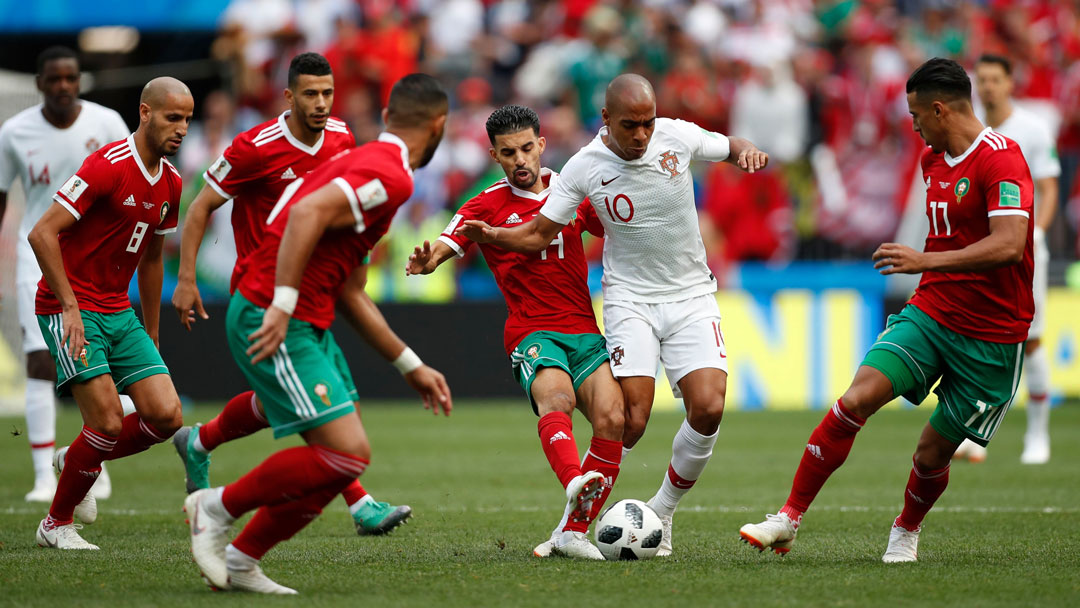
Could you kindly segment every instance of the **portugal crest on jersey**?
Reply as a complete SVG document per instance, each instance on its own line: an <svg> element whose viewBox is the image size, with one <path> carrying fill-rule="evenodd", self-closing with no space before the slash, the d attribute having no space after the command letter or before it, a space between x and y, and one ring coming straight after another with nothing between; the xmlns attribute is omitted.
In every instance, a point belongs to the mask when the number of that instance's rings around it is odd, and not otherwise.
<svg viewBox="0 0 1080 608"><path fill-rule="evenodd" d="M167 215L170 205L168 201L162 203L159 216L159 225L163 223Z"/></svg>
<svg viewBox="0 0 1080 608"><path fill-rule="evenodd" d="M659 162L662 169L670 173L670 177L674 177L679 175L678 166L678 159L676 154L672 149L664 152L660 155Z"/></svg>

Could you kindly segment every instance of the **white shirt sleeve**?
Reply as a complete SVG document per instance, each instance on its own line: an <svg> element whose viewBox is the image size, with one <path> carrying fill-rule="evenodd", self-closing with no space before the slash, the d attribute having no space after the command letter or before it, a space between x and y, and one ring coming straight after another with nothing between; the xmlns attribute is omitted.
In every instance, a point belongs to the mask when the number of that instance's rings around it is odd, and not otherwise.
<svg viewBox="0 0 1080 608"><path fill-rule="evenodd" d="M131 133L120 115L114 110L106 109L106 127L109 138L109 142L101 142L103 145L126 138Z"/></svg>
<svg viewBox="0 0 1080 608"><path fill-rule="evenodd" d="M692 160L702 160L714 162L726 160L730 154L730 143L726 135L706 130L691 122L676 119L672 121L679 131L680 138L690 147Z"/></svg>
<svg viewBox="0 0 1080 608"><path fill-rule="evenodd" d="M1028 160L1033 181L1052 177L1059 177L1061 173L1060 161L1057 156L1055 143L1048 129L1041 125L1035 130L1033 139L1037 140L1037 145L1032 152L1032 158Z"/></svg>
<svg viewBox="0 0 1080 608"><path fill-rule="evenodd" d="M574 156L566 163L545 203L538 212L553 222L566 225L575 217L578 207L587 196L584 186L587 164L578 156Z"/></svg>
<svg viewBox="0 0 1080 608"><path fill-rule="evenodd" d="M16 175L17 169L14 157L14 151L11 139L11 128L0 128L0 192L9 192Z"/></svg>

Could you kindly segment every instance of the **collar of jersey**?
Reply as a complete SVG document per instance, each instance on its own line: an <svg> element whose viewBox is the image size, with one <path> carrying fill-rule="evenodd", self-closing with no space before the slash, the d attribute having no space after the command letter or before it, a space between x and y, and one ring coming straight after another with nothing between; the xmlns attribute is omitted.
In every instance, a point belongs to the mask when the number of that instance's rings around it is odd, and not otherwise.
<svg viewBox="0 0 1080 608"><path fill-rule="evenodd" d="M291 132L286 122L286 118L292 111L287 110L278 116L278 122L284 136L289 143L298 149L310 155L314 156L320 150L325 138L325 131L321 132L317 141L313 146L309 146L298 140Z"/></svg>
<svg viewBox="0 0 1080 608"><path fill-rule="evenodd" d="M127 139L127 143L132 153L132 159L138 167L144 177L151 186L155 185L159 181L162 176L164 168L164 162L163 157L159 159L159 164L157 172L155 176L150 175L139 154L134 139L134 134L130 134Z"/></svg>
<svg viewBox="0 0 1080 608"><path fill-rule="evenodd" d="M414 174L409 163L409 151L407 146L401 138L389 132L383 131L377 138L379 142L392 143L400 147L403 165L410 176Z"/></svg>
<svg viewBox="0 0 1080 608"><path fill-rule="evenodd" d="M512 185L508 178L507 181L511 191L514 195L519 197L537 201L542 201L547 197L551 189L555 184L558 174L546 167L542 167L538 179L542 179L546 176L551 175L547 187L539 193L534 193L530 191L520 189Z"/></svg>
<svg viewBox="0 0 1080 608"><path fill-rule="evenodd" d="M948 152L945 152L943 156L945 161L949 167L955 167L969 156L976 148L988 133L992 131L991 127L986 127L978 136L972 144L959 156L954 158L950 156Z"/></svg>

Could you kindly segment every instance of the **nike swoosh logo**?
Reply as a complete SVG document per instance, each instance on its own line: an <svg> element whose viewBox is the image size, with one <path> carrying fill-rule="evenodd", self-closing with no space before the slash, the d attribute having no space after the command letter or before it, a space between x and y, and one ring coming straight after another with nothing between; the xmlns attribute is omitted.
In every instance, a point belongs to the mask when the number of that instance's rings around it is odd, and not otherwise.
<svg viewBox="0 0 1080 608"><path fill-rule="evenodd" d="M602 186L606 186L620 177L621 175L614 177L609 180L601 180L601 184Z"/></svg>
<svg viewBox="0 0 1080 608"><path fill-rule="evenodd" d="M192 517L192 534L197 535L205 531L205 527L200 527L198 523L198 514L200 510L200 502L202 501L197 501L194 510L195 512Z"/></svg>

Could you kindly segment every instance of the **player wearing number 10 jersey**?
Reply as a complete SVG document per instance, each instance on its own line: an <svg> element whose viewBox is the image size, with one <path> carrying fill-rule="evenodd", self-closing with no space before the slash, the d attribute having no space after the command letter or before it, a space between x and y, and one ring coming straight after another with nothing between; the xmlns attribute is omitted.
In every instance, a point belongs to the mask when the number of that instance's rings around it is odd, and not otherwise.
<svg viewBox="0 0 1080 608"><path fill-rule="evenodd" d="M907 82L907 98L915 129L929 145L921 161L927 186L926 211L930 229L923 252L887 242L873 256L882 273L923 273L917 292L899 314L892 316L860 366L851 385L810 436L787 501L777 515L768 515L764 522L742 526L741 538L763 552L768 547L781 554L790 550L803 515L829 476L845 461L857 433L869 416L899 395L919 405L935 384L939 402L919 440L905 492L903 510L893 523L883 562L915 562L922 520L948 485L950 457L965 438L984 446L991 440L1014 399L1023 361L1023 349L1033 314L1032 178L1017 143L982 126L972 111L970 81L963 67L951 60L931 59L916 70Z"/></svg>
<svg viewBox="0 0 1080 608"><path fill-rule="evenodd" d="M479 245L505 298L509 312L503 339L516 377L533 404L541 445L567 496L564 517L549 539L533 550L541 558L554 553L585 559L604 559L597 548L584 536L593 517L598 513L617 478L622 455L623 407L621 392L610 371L605 341L598 330L593 311L581 236L585 229L598 236L604 231L590 202L579 200L571 221L539 252L514 252L487 244ZM535 216L560 178L557 174L539 164L546 140L539 136L539 119L534 110L513 104L494 111L486 123L493 159L500 164L507 176L464 204L432 248L428 242L416 248L406 268L406 274L428 274L447 259L464 254L473 242L454 231L463 220L477 220L498 226L520 225ZM580 463L570 416L579 407L593 426L593 437L584 461Z"/></svg>

